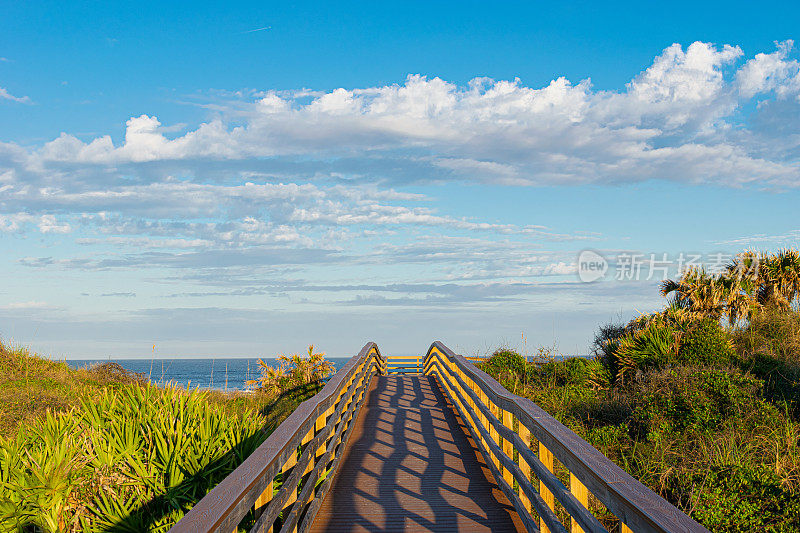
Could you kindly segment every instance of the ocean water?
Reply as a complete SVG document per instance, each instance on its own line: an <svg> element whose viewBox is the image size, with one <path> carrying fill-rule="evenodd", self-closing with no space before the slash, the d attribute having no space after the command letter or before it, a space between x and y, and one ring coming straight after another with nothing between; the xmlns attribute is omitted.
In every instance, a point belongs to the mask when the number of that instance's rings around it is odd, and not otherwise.
<svg viewBox="0 0 800 533"><path fill-rule="evenodd" d="M69 360L65 361L73 368L82 368L108 362L113 362L132 372L142 374L156 384L162 385L172 381L184 386L188 384L206 389L229 390L242 390L246 388L245 382L249 379L256 379L259 374L258 359L238 358L208 359L114 359L92 360ZM338 370L346 364L349 358L328 358ZM264 362L272 366L278 366L276 358L262 358Z"/></svg>

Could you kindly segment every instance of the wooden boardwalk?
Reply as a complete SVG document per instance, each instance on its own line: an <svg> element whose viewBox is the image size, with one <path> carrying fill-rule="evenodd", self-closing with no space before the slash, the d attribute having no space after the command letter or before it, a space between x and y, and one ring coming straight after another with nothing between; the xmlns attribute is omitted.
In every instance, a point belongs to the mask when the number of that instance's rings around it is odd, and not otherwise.
<svg viewBox="0 0 800 533"><path fill-rule="evenodd" d="M450 407L435 378L429 375L378 375L372 378L367 399L355 423L342 463L311 527L311 531L350 532L381 531L471 531L525 531L514 508L497 485L462 421Z"/></svg>
<svg viewBox="0 0 800 533"><path fill-rule="evenodd" d="M336 532L497 531L620 533L709 533L706 529L632 477L529 399L514 395L464 357L435 340L424 356L383 357L375 343L370 341L335 374L315 396L301 403L267 439L170 529L170 533L227 533L248 526L250 533L328 531ZM589 505L593 499L603 505L600 517L596 505Z"/></svg>

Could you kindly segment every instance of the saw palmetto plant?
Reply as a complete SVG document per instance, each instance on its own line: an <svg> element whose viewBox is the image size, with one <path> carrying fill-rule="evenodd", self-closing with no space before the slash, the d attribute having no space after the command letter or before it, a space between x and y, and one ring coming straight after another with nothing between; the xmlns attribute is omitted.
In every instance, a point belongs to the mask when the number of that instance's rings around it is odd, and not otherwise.
<svg viewBox="0 0 800 533"><path fill-rule="evenodd" d="M212 488L229 473L264 440L265 418L253 412L245 416L232 415L207 400L207 393L171 387L162 389L147 385L134 385L82 400L80 407L64 413L49 413L11 438L0 441L0 531L94 532L105 531L166 531Z"/></svg>

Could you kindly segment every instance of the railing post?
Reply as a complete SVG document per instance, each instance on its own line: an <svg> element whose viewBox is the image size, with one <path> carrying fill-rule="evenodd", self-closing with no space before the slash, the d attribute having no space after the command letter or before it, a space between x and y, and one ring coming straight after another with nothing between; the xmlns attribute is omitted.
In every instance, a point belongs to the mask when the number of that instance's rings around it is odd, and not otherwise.
<svg viewBox="0 0 800 533"><path fill-rule="evenodd" d="M539 441L539 459L550 472L554 472L554 465L553 454ZM546 505L552 510L554 510L554 497L552 493L540 479L539 487L539 491ZM549 533L549 528L545 525L544 521L540 519L541 533Z"/></svg>
<svg viewBox="0 0 800 533"><path fill-rule="evenodd" d="M477 395L479 399L483 398L482 390L480 388L474 381L464 373L460 372L461 377L465 380L471 390ZM476 424L483 424L486 428L487 422L484 415L472 397L469 397L470 404L476 414L477 413L478 420L475 420ZM477 433L479 437L482 448L484 450L489 449L483 437L482 433L478 431Z"/></svg>
<svg viewBox="0 0 800 533"><path fill-rule="evenodd" d="M284 483L289 476L287 475L297 463L297 450L295 449L282 467L283 476L281 477ZM297 498L297 486L289 489L289 496L284 507L284 513L289 513ZM295 527L294 531L296 531Z"/></svg>
<svg viewBox="0 0 800 533"><path fill-rule="evenodd" d="M528 428L518 420L518 427L517 432L523 442L526 446L530 447L530 432ZM527 461L522 458L521 454L518 454L518 463L522 472L524 475L526 480L530 483L531 479L530 473L531 469ZM522 489L519 492L520 499L523 505L530 514L532 510L532 505Z"/></svg>
<svg viewBox="0 0 800 533"><path fill-rule="evenodd" d="M501 447L500 436L493 424L489 424L489 430L490 436L494 442L498 447ZM488 402L488 396L486 396L486 403L488 403L491 412L497 419L502 420L499 407L493 402ZM498 456L497 457L492 454L495 465L498 469L505 470L500 461Z"/></svg>
<svg viewBox="0 0 800 533"><path fill-rule="evenodd" d="M327 415L327 410L325 410L316 418L315 423L315 434L318 434L325 428ZM314 461L319 461L322 455L324 455L327 450L327 441L323 439L320 444L315 453Z"/></svg>
<svg viewBox="0 0 800 533"><path fill-rule="evenodd" d="M502 410L502 424L513 432L513 416L511 412ZM513 453L514 449L512 444L509 440L504 438L503 441L503 453L511 459L513 460ZM503 466L502 473L504 479L512 488L514 479L512 473Z"/></svg>
<svg viewBox="0 0 800 533"><path fill-rule="evenodd" d="M459 369L457 369L458 374L462 379L470 390L474 392L475 390L475 384L471 380L467 379L464 373ZM479 412L471 395L467 394L466 397L466 402L472 410L472 412L478 413ZM481 422L478 420L474 420L476 424ZM480 435L476 427L475 429L477 434ZM480 443L475 442L479 445Z"/></svg>
<svg viewBox="0 0 800 533"><path fill-rule="evenodd" d="M570 473L570 491L583 506L588 509L588 491L587 489L574 474ZM571 527L570 529L571 533L584 533L584 530L580 527L575 519L571 517Z"/></svg>
<svg viewBox="0 0 800 533"><path fill-rule="evenodd" d="M314 469L316 461L314 460L316 459L314 455L311 455L308 460L308 464L303 474L304 480L306 475L310 473ZM303 447L311 441L314 437L315 429L311 428L303 438L301 443ZM311 489L310 498L313 499L314 495L314 489Z"/></svg>
<svg viewBox="0 0 800 533"><path fill-rule="evenodd" d="M477 383L475 385L478 389L478 397L485 406L491 408L491 405L489 403L489 396L486 395ZM489 434L490 439L492 435L491 430L492 426L489 422L489 418L481 411L479 415L481 421ZM489 444L484 444L487 450L489 449ZM495 459L495 465L497 462Z"/></svg>
<svg viewBox="0 0 800 533"><path fill-rule="evenodd" d="M265 489L257 499L255 505L255 512L257 518L260 514L260 511L263 511L272 500L274 488L274 480L270 480L267 484ZM266 533L273 533L273 528L271 525L270 528L266 530Z"/></svg>

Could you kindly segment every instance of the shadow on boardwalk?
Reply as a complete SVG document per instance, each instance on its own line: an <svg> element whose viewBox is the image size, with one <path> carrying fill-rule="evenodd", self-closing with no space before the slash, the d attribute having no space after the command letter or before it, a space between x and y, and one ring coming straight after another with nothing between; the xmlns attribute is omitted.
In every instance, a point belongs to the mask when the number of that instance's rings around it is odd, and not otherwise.
<svg viewBox="0 0 800 533"><path fill-rule="evenodd" d="M359 415L340 469L312 527L312 531L518 531L525 530L512 506L497 486L463 423L449 406L435 379L430 376L390 376L375 376L366 404Z"/></svg>

